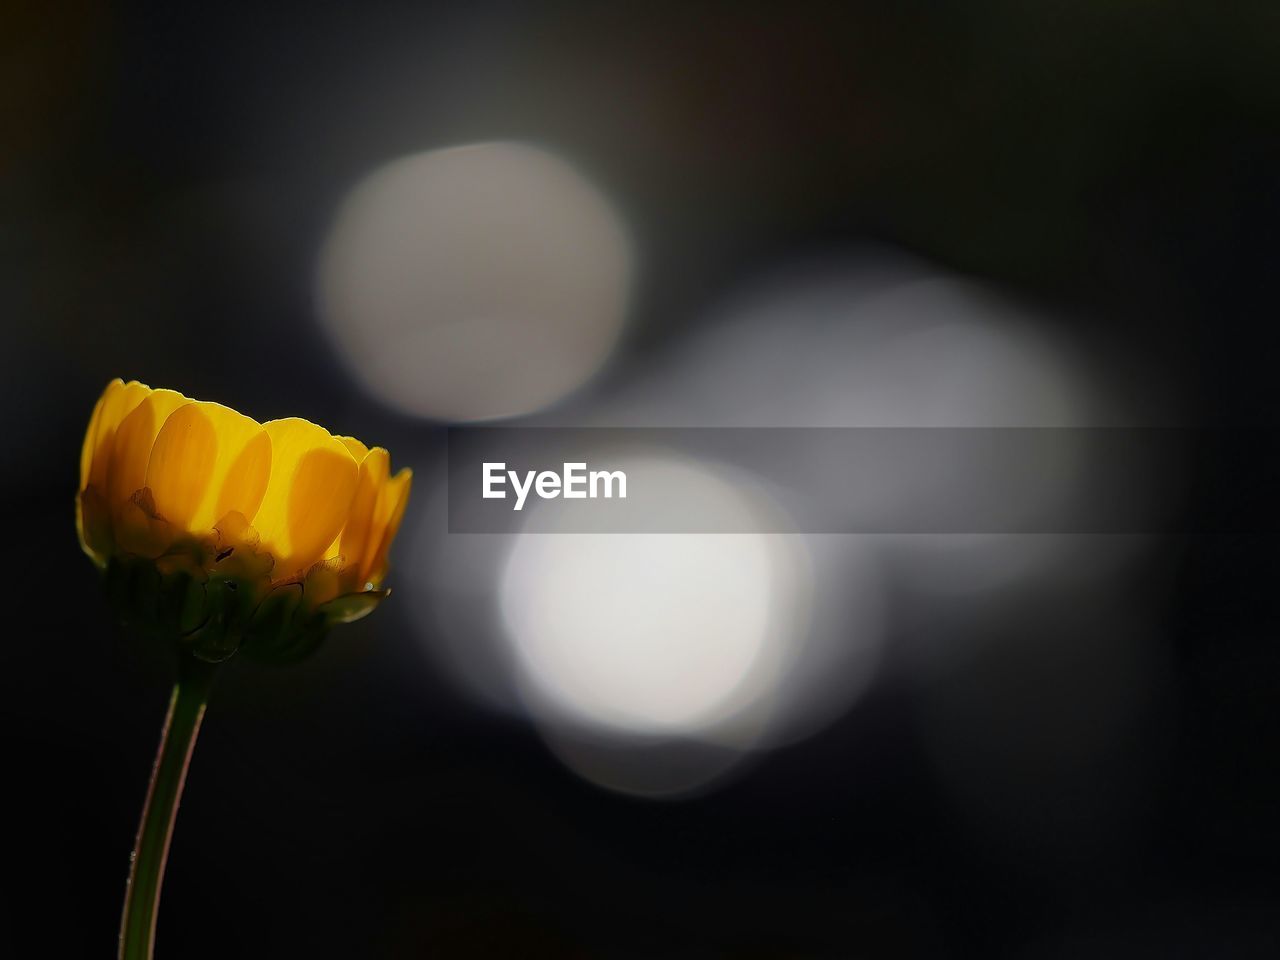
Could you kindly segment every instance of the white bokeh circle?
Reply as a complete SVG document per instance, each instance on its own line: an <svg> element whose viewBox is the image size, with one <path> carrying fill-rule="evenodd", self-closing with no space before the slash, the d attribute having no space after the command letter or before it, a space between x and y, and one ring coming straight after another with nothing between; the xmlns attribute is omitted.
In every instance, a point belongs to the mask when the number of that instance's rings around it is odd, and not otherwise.
<svg viewBox="0 0 1280 960"><path fill-rule="evenodd" d="M374 396L403 412L432 419L472 421L523 415L546 407L582 385L604 366L623 330L634 269L633 245L623 220L608 199L569 163L539 148L515 142L489 142L429 151L393 161L365 177L344 200L322 248L317 275L318 315L344 362Z"/></svg>

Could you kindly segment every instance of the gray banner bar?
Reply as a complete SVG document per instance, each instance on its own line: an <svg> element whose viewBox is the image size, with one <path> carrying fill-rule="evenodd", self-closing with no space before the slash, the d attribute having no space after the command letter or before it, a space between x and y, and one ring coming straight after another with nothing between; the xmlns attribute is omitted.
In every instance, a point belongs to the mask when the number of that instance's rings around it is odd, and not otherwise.
<svg viewBox="0 0 1280 960"><path fill-rule="evenodd" d="M1181 429L1009 428L478 428L452 428L448 434L449 530L457 533L558 532L671 533L682 532L973 533L1249 533L1280 528L1280 514L1275 505L1280 468L1274 431L1202 431Z"/></svg>

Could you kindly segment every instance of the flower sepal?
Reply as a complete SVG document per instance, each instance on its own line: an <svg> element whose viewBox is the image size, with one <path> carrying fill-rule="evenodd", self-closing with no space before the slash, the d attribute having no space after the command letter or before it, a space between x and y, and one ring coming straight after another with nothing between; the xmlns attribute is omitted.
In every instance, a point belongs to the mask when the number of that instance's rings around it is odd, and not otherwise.
<svg viewBox="0 0 1280 960"><path fill-rule="evenodd" d="M391 594L389 589L351 593L341 596L321 605L318 609L329 625L351 623L361 619L369 614L385 599Z"/></svg>
<svg viewBox="0 0 1280 960"><path fill-rule="evenodd" d="M122 625L148 641L173 644L205 662L218 664L240 653L263 662L289 662L302 659L319 648L331 623L348 622L368 612L387 592L378 590L372 604L361 604L356 597L342 597L320 606L307 602L305 581L297 580L279 584L196 573L184 568L165 570L165 565L145 558L131 558L118 555L109 559L104 578L107 596Z"/></svg>
<svg viewBox="0 0 1280 960"><path fill-rule="evenodd" d="M323 641L327 625L322 617L306 604L304 582L295 581L275 586L258 606L246 631L242 648L245 655L259 661L281 663L299 660L315 652Z"/></svg>

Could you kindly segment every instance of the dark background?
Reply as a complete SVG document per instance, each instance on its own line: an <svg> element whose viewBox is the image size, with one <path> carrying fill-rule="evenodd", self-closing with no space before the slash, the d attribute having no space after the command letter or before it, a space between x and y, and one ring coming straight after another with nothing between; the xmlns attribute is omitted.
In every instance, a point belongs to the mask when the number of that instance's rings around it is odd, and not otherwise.
<svg viewBox="0 0 1280 960"><path fill-rule="evenodd" d="M98 392L117 374L221 400L262 419L297 414L384 445L415 466L435 455L441 428L392 415L357 392L314 327L311 284L316 244L346 188L374 164L409 151L491 137L527 139L569 153L611 187L647 254L623 368L670 348L716 292L781 256L870 241L891 243L1099 326L1168 373L1193 424L1275 424L1275 236L1280 223L1280 7L1270 3L989 2L610 7L494 4L196 5L5 4L0 22L0 373L7 631L0 647L0 744L5 832L0 956L111 956L133 834L170 679L164 652L144 649L117 630L75 541L72 512L79 441ZM769 755L724 789L680 802L654 803L597 790L558 765L527 725L481 710L426 663L394 599L297 669L235 665L221 679L192 769L170 860L159 928L162 957L433 957L1274 956L1280 944L1280 809L1276 557L1273 537L1171 538L1156 565L1115 588L1147 599L1143 624L1162 652L1159 697L1106 762L1061 772L1020 679L1055 666L1017 657L952 677L997 729L1023 728L1031 748L991 760L1002 803L975 816L941 789L916 720L922 682L890 667L854 709L811 739ZM1050 583L1017 622L1049 634L1090 632L1089 599ZM1010 621L976 612L961 631L999 633Z"/></svg>

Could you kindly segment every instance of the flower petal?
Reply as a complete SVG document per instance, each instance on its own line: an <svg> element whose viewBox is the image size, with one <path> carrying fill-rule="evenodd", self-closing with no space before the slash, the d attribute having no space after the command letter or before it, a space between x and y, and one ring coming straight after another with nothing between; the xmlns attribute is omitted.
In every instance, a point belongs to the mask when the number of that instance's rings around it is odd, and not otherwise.
<svg viewBox="0 0 1280 960"><path fill-rule="evenodd" d="M376 588L380 585L386 574L388 555L406 508L412 480L412 470L405 468L384 483L374 515L374 532L370 540L371 553L366 553L365 580Z"/></svg>
<svg viewBox="0 0 1280 960"><path fill-rule="evenodd" d="M292 418L266 423L265 428L272 445L271 476L255 521L263 546L277 559L273 574L278 580L298 573L323 556L324 551L338 536L346 522L358 479L358 467L347 446L316 425L301 419Z"/></svg>
<svg viewBox="0 0 1280 960"><path fill-rule="evenodd" d="M235 511L251 523L259 508L268 484L272 456L270 439L262 426L252 419L220 404L200 401L197 406L213 427L217 438L216 459L210 471L206 493L191 521L190 529L196 532L210 531L228 513Z"/></svg>
<svg viewBox="0 0 1280 960"><path fill-rule="evenodd" d="M95 406L88 425L82 445L80 464L80 475L79 488L82 492L88 484L90 472L96 445L98 426L107 397L123 387L123 381L117 378L109 383L100 396Z"/></svg>
<svg viewBox="0 0 1280 960"><path fill-rule="evenodd" d="M124 383L117 379L109 384L101 399L101 408L97 415L88 483L98 488L105 498L116 431L122 420L130 414L152 391L149 387L136 381Z"/></svg>
<svg viewBox="0 0 1280 960"><path fill-rule="evenodd" d="M353 590L363 590L367 568L366 559L373 552L369 541L376 540L375 513L379 497L388 479L390 461L387 451L382 448L373 448L361 462L356 492L351 505L348 522L342 533L339 551L346 564L345 586Z"/></svg>
<svg viewBox="0 0 1280 960"><path fill-rule="evenodd" d="M341 436L336 438L341 441L348 449L358 464L361 463L371 450L361 441L352 437Z"/></svg>
<svg viewBox="0 0 1280 960"><path fill-rule="evenodd" d="M169 416L180 407L192 401L173 390L153 390L141 401L138 406L120 421L113 442L107 485L107 500L115 510L129 502L130 498L147 483L148 463L157 437Z"/></svg>
<svg viewBox="0 0 1280 960"><path fill-rule="evenodd" d="M89 486L82 491L77 499L76 522L82 548L98 567L105 568L113 545L113 535L111 517L104 495L95 487Z"/></svg>
<svg viewBox="0 0 1280 960"><path fill-rule="evenodd" d="M167 419L155 440L146 470L145 482L154 497L155 511L175 527L188 529L207 492L218 453L218 434L204 404L191 402L174 411Z"/></svg>
<svg viewBox="0 0 1280 960"><path fill-rule="evenodd" d="M272 447L269 436L258 424L258 431L244 445L222 477L213 517L220 519L234 510L247 518L255 517L263 500L269 482L272 459Z"/></svg>

